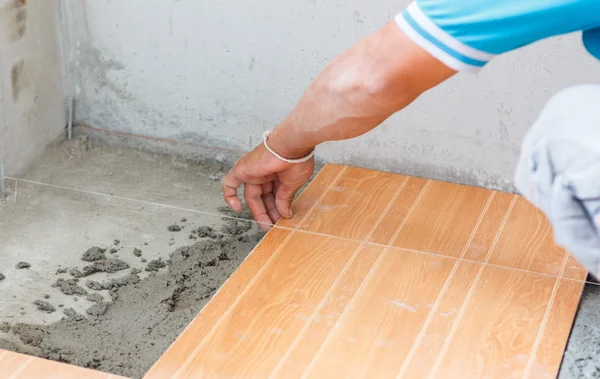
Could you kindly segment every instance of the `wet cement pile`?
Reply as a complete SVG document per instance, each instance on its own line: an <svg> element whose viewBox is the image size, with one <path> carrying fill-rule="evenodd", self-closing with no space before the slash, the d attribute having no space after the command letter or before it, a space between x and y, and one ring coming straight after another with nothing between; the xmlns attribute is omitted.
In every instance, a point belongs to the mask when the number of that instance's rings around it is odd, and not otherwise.
<svg viewBox="0 0 600 379"><path fill-rule="evenodd" d="M106 251L95 246L83 253L82 261L87 263L82 269L73 268L68 271L73 278L67 279L59 278L55 284L63 293L75 296L86 296L88 300L94 303L85 314L79 314L71 308L61 310L65 315L61 321L47 326L0 323L1 330L12 333L16 338L12 340L0 340L1 348L135 378L140 377L151 367L239 265L264 235L249 223L233 220L226 220L221 230L203 226L190 232L191 245L177 248L166 260L159 259L148 262L144 270L151 274L142 280L139 276L141 269L131 268L124 262L106 255ZM104 282L95 281L93 274L99 271L121 274L117 278ZM41 311L48 312L61 311L56 304L40 299L36 304ZM103 296L100 291L107 291L108 296Z"/></svg>

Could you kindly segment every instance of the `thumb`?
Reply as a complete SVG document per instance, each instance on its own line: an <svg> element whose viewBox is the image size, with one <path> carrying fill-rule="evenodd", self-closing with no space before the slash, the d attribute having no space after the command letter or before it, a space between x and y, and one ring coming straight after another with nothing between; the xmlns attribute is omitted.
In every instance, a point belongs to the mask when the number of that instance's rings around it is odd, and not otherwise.
<svg viewBox="0 0 600 379"><path fill-rule="evenodd" d="M282 217L287 218L292 218L293 214L291 207L296 194L300 187L290 187L277 182L275 190L275 197L276 207Z"/></svg>

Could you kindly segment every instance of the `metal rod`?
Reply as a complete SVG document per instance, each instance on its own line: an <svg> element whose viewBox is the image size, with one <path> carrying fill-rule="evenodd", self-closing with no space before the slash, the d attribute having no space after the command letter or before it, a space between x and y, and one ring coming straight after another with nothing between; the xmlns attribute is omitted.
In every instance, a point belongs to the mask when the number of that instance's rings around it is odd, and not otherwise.
<svg viewBox="0 0 600 379"><path fill-rule="evenodd" d="M4 175L4 162L2 161L0 161L0 200L4 199L5 198L5 194Z"/></svg>
<svg viewBox="0 0 600 379"><path fill-rule="evenodd" d="M68 125L68 131L67 138L70 140L72 137L73 117L74 107L74 99L73 97L69 97L69 106Z"/></svg>

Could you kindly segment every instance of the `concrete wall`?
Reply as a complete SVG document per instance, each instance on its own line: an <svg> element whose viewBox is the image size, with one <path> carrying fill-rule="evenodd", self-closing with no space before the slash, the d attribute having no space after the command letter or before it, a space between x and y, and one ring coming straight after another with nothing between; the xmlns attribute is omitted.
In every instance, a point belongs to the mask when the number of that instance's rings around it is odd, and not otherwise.
<svg viewBox="0 0 600 379"><path fill-rule="evenodd" d="M65 129L65 117L63 78L59 24L59 0L38 0L32 1L0 0L0 159L5 160L6 175L15 175L26 168L44 149L53 140Z"/></svg>
<svg viewBox="0 0 600 379"><path fill-rule="evenodd" d="M77 120L100 128L247 151L260 141L262 131L273 128L291 109L306 86L328 61L368 33L374 31L393 17L409 1L374 1L356 0L339 1L307 0L274 1L172 0L82 1L70 2L68 18L71 31L69 44L73 58L71 72L77 83ZM355 140L323 146L317 154L325 160L470 184L510 190L521 139L547 99L560 88L600 78L600 65L583 51L578 34L549 40L496 59L479 76L461 75L423 96L407 110L393 117L377 130Z"/></svg>

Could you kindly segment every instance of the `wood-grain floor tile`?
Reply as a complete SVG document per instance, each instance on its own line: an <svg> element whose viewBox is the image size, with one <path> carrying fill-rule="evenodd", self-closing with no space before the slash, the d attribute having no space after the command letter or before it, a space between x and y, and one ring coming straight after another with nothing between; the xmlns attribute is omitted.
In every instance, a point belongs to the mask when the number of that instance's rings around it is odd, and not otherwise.
<svg viewBox="0 0 600 379"><path fill-rule="evenodd" d="M447 258L396 249L387 249L378 265L358 292L354 301L338 321L338 326L323 346L309 369L309 378L353 378L357 377L376 378L395 377L419 332L455 262Z"/></svg>
<svg viewBox="0 0 600 379"><path fill-rule="evenodd" d="M426 328L419 337L420 341L413 348L410 355L404 363L398 375L399 378L414 379L426 378L430 369L434 364L439 355L450 332L459 314L460 307L464 302L471 286L481 267L480 263L460 262L446 290L437 307L432 309L431 320Z"/></svg>
<svg viewBox="0 0 600 379"><path fill-rule="evenodd" d="M281 218L276 225L289 228L296 228L307 214L312 207L316 204L321 196L332 183L335 184L336 179L341 172L346 170L345 166L334 164L326 164L294 202L292 207L293 217L289 219Z"/></svg>
<svg viewBox="0 0 600 379"><path fill-rule="evenodd" d="M181 367L186 360L209 333L213 327L228 309L267 263L279 246L290 235L291 231L276 228L271 230L240 266L224 284L200 313L188 326L180 336L161 357L146 375L144 379L160 379L169 377Z"/></svg>
<svg viewBox="0 0 600 379"><path fill-rule="evenodd" d="M577 260L573 255L569 254L565 268L563 273L563 277L571 279L582 280L586 280L588 272Z"/></svg>
<svg viewBox="0 0 600 379"><path fill-rule="evenodd" d="M403 186L408 178L403 176L351 167L349 167L341 176L315 209L310 217L301 225L299 229L361 241L365 239L392 200L397 191Z"/></svg>
<svg viewBox="0 0 600 379"><path fill-rule="evenodd" d="M559 276L565 252L555 244L550 223L543 214L522 197L519 196L511 212L490 259L489 263L506 267L510 267L552 275Z"/></svg>
<svg viewBox="0 0 600 379"><path fill-rule="evenodd" d="M414 177L410 177L395 200L374 232L369 239L369 242L372 242L387 245L398 229L426 184L429 180Z"/></svg>
<svg viewBox="0 0 600 379"><path fill-rule="evenodd" d="M112 375L105 373L75 366L39 358L35 358L27 364L25 368L16 375L11 377L11 379L94 379L125 379L124 377Z"/></svg>
<svg viewBox="0 0 600 379"><path fill-rule="evenodd" d="M282 246L280 254L275 257L268 268L268 272L260 276L240 301L224 317L206 343L200 345L177 372L177 376L193 378L212 377L236 378L241 377L267 377L279 363L283 353L287 350L308 321L359 246L356 242L342 240L335 238L302 233L296 233Z"/></svg>
<svg viewBox="0 0 600 379"><path fill-rule="evenodd" d="M480 262L484 262L497 236L503 221L509 210L511 205L515 199L515 195L506 193L494 192L491 202L487 210L483 216L481 223L465 252L463 258L469 260Z"/></svg>
<svg viewBox="0 0 600 379"><path fill-rule="evenodd" d="M294 346L283 357L276 370L276 377L285 378L300 378L316 353L335 326L339 318L349 304L352 298L382 253L384 248L380 246L366 245L359 250L356 258L326 299L322 307L305 329L303 333L299 335Z"/></svg>
<svg viewBox="0 0 600 379"><path fill-rule="evenodd" d="M0 350L0 372L4 377L8 378L16 374L21 371L34 358L29 356L15 353L7 351Z"/></svg>
<svg viewBox="0 0 600 379"><path fill-rule="evenodd" d="M524 373L553 289L556 278L525 272L496 267L486 266L483 271L480 280L477 285L444 355L440 355L438 370L431 372L429 378L521 378Z"/></svg>
<svg viewBox="0 0 600 379"><path fill-rule="evenodd" d="M491 191L479 188L463 186L447 183L431 181L428 186L397 236L391 244L397 247L430 252L448 256L457 257L461 254L475 227L492 193Z"/></svg>
<svg viewBox="0 0 600 379"><path fill-rule="evenodd" d="M295 204L295 217L279 224L297 231L274 228L146 376L151 379L220 377L301 378L521 378L529 369L533 379L556 373L579 299L585 270L554 245L548 220L519 196L497 192L328 164ZM379 245L359 244L373 231L368 240ZM568 279L539 274L561 275ZM382 247L391 242L395 247Z"/></svg>
<svg viewBox="0 0 600 379"><path fill-rule="evenodd" d="M530 364L530 369L528 378L534 379L543 379L556 378L563 354L571 329L581 294L584 286L584 282L561 279L559 282L556 294L550 311L548 320L541 334L541 340L537 353Z"/></svg>

